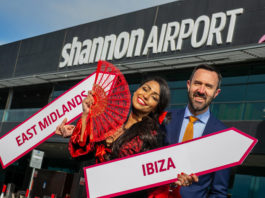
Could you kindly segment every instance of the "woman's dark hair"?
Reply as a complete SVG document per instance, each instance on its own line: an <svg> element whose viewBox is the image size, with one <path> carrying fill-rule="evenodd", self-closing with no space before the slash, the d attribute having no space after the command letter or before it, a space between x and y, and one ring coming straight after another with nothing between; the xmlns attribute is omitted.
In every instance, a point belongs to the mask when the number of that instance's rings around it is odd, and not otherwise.
<svg viewBox="0 0 265 198"><path fill-rule="evenodd" d="M150 81L156 81L160 86L160 94L159 101L156 108L154 112L149 113L149 115L143 118L142 121L138 122L133 125L128 129L114 142L112 150L113 152L114 157L120 157L119 154L120 149L124 143L128 142L133 138L137 136L143 141L143 145L141 151L144 151L152 149L158 146L159 145L157 135L153 132L158 133L159 129L159 125L158 120L160 114L164 112L165 109L169 103L170 95L170 90L167 83L163 78L157 76L148 78L141 83L139 87ZM132 111L134 111L133 107L132 106Z"/></svg>

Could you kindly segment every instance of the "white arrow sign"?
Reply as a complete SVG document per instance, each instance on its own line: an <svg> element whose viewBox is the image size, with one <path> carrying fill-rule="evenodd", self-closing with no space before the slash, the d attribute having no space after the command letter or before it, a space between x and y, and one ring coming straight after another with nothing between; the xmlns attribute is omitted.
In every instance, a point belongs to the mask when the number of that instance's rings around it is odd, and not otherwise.
<svg viewBox="0 0 265 198"><path fill-rule="evenodd" d="M9 165L23 156L37 146L53 135L56 128L63 120L66 117L69 123L79 117L82 111L82 105L81 105L83 98L87 96L87 91L92 89L95 77L95 74L93 74L88 77L66 92L43 108L12 130L3 136L0 140L0 160L3 168L5 168Z"/></svg>
<svg viewBox="0 0 265 198"><path fill-rule="evenodd" d="M68 123L70 123L81 115L82 111L82 101L84 97L86 97L88 90L91 90L95 80L95 74L93 74L88 77L70 89L50 103L39 111L12 130L3 136L0 140L0 161L3 168L5 168L12 163L20 158L43 142L53 135L55 131L57 126L62 122L64 118L68 118ZM105 77L103 72L99 72L99 78L104 78L108 76L109 83L105 90L109 89L114 81L116 75L112 75L106 74Z"/></svg>
<svg viewBox="0 0 265 198"><path fill-rule="evenodd" d="M178 174L184 172L188 174L194 173L200 175L226 168L241 164L257 142L256 139L234 128L229 128L229 129L198 138L190 141L169 146L123 158L84 168L86 179L87 194L89 198L102 197L111 197L165 184L170 183L176 180Z"/></svg>

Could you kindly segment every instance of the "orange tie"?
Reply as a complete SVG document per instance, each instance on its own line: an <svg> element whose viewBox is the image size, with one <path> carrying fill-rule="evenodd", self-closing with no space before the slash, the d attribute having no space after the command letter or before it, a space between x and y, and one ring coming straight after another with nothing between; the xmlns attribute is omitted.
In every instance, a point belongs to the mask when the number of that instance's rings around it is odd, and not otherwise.
<svg viewBox="0 0 265 198"><path fill-rule="evenodd" d="M183 142L193 139L193 123L199 119L193 116L189 116L189 122L186 128L182 141Z"/></svg>

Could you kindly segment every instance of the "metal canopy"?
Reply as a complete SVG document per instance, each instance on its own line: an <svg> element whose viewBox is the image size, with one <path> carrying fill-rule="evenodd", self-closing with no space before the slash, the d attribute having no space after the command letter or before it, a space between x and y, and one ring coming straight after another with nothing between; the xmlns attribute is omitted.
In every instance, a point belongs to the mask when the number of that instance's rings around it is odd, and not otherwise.
<svg viewBox="0 0 265 198"><path fill-rule="evenodd" d="M265 59L265 43L263 44L257 44L250 46L238 48L222 50L216 50L207 52L190 54L178 56L174 56L147 60L135 62L127 62L115 64L123 73L123 74L138 73L150 71L170 70L174 70L182 68L193 67L199 64L205 63L212 65L220 65L222 64L261 60ZM49 73L34 75L13 78L1 79L0 82L0 88L12 87L45 83L49 83L63 81L83 79L95 71L95 67L90 67L86 69L73 70L64 72Z"/></svg>

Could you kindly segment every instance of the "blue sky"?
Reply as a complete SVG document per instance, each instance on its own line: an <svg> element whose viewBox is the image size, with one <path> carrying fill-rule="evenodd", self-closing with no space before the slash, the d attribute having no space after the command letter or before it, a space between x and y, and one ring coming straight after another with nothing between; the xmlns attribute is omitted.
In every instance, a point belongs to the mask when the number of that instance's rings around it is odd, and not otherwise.
<svg viewBox="0 0 265 198"><path fill-rule="evenodd" d="M5 44L39 35L70 27L102 19L150 7L174 1L175 0L0 0L0 45Z"/></svg>

